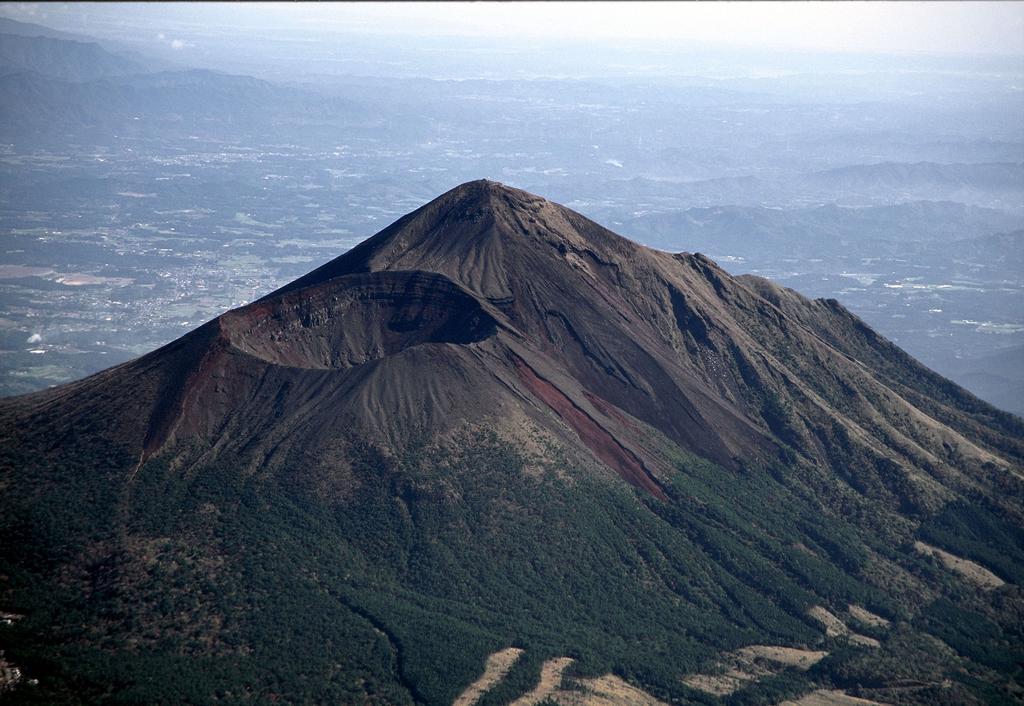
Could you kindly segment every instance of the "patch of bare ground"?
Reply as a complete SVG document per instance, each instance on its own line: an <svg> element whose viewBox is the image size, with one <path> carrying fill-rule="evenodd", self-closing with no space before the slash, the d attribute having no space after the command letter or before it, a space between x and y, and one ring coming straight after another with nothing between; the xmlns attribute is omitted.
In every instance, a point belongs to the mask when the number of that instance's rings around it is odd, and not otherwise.
<svg viewBox="0 0 1024 706"><path fill-rule="evenodd" d="M821 689L807 694L795 701L783 701L777 706L886 706L878 702L851 696L842 691Z"/></svg>
<svg viewBox="0 0 1024 706"><path fill-rule="evenodd" d="M972 561L954 555L948 552L920 541L915 541L913 546L916 551L924 555L936 557L947 568L959 574L964 578L986 590L990 590L1006 585L1004 581L986 568Z"/></svg>
<svg viewBox="0 0 1024 706"><path fill-rule="evenodd" d="M880 647L880 643L877 639L857 633L851 633L848 640L853 644L861 646L876 648Z"/></svg>
<svg viewBox="0 0 1024 706"><path fill-rule="evenodd" d="M753 645L739 649L737 653L752 660L762 659L788 667L795 667L805 671L829 654L825 651L818 651L771 645Z"/></svg>
<svg viewBox="0 0 1024 706"><path fill-rule="evenodd" d="M504 678L523 653L522 649L510 647L491 654L486 660L483 674L460 694L453 702L453 706L473 706L483 695Z"/></svg>
<svg viewBox="0 0 1024 706"><path fill-rule="evenodd" d="M629 684L616 675L608 674L601 677L575 680L581 690L577 691L560 691L552 696L562 706L667 706L646 692Z"/></svg>
<svg viewBox="0 0 1024 706"><path fill-rule="evenodd" d="M823 625L827 637L846 637L850 643L861 646L876 648L880 646L880 642L873 638L852 632L842 620L826 609L820 606L815 606L808 610L808 614Z"/></svg>
<svg viewBox="0 0 1024 706"><path fill-rule="evenodd" d="M726 654L720 659L712 673L691 675L684 678L683 683L692 688L717 696L725 696L733 693L753 682L779 673L788 668L804 670L808 669L826 656L828 652L769 645L751 645Z"/></svg>
<svg viewBox="0 0 1024 706"><path fill-rule="evenodd" d="M842 620L826 609L820 606L814 606L808 610L808 615L822 624L828 637L838 637L850 634L849 630Z"/></svg>
<svg viewBox="0 0 1024 706"><path fill-rule="evenodd" d="M725 696L737 691L750 682L756 680L760 676L745 674L741 676L728 674L712 675L699 674L687 676L682 680L685 685L700 691L717 696Z"/></svg>
<svg viewBox="0 0 1024 706"><path fill-rule="evenodd" d="M512 702L509 706L532 706L554 696L556 691L560 688L564 671L575 661L570 657L558 657L544 662L541 668L541 674L537 686L531 691Z"/></svg>
<svg viewBox="0 0 1024 706"><path fill-rule="evenodd" d="M804 544L801 542L797 542L792 545L793 548L798 550L810 556L817 557L819 556L816 553Z"/></svg>
<svg viewBox="0 0 1024 706"><path fill-rule="evenodd" d="M869 611L862 607L851 603L848 607L849 614L856 620L864 625L882 628L888 628L890 625L890 621Z"/></svg>
<svg viewBox="0 0 1024 706"><path fill-rule="evenodd" d="M562 443L555 435L538 424L520 409L502 409L501 424L490 424L487 429L494 431L502 441L515 445L523 456L522 472L533 477L541 477L547 473L555 473L563 480L569 477L559 462L562 458Z"/></svg>
<svg viewBox="0 0 1024 706"><path fill-rule="evenodd" d="M850 642L863 648L878 648L882 647L882 642L866 635L862 635L855 632L850 632Z"/></svg>

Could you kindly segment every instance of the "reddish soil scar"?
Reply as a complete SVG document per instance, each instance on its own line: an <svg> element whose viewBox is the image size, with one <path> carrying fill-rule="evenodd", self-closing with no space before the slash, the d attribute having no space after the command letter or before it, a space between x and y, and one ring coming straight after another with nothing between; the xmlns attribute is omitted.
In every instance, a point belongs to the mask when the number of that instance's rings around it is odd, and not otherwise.
<svg viewBox="0 0 1024 706"><path fill-rule="evenodd" d="M612 435L588 415L552 384L542 378L524 361L517 357L514 361L519 376L530 392L543 401L564 421L574 430L583 442L597 457L614 470L625 480L635 486L643 489L662 500L668 499L661 487L637 456L617 442Z"/></svg>

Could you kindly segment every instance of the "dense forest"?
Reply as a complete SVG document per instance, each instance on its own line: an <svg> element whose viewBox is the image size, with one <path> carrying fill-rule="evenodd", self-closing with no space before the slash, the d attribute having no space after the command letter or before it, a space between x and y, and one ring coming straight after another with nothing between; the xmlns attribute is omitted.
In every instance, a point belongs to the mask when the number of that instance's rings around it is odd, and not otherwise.
<svg viewBox="0 0 1024 706"><path fill-rule="evenodd" d="M754 643L805 646L829 651L829 657L807 672L786 671L721 699L729 704L769 704L822 684L919 703L1014 702L1024 654L1019 590L1014 586L987 593L964 583L935 560L907 550L914 536L989 566L1008 581L1018 581L1024 561L1024 534L980 505L955 504L923 523L875 533L857 519L877 510L855 493L836 493L829 505L808 504L808 496L821 495L815 471L800 466L730 470L680 454L667 502L577 470L566 459L531 457L479 429L461 438L457 450L423 446L398 459L352 445L354 491L342 500L328 500L303 481L301 463L272 477L224 461L179 473L160 457L142 466L130 491L117 491L108 481L131 461L83 439L80 456L54 459L35 503L10 503L2 521L3 609L29 616L1 629L7 656L40 684L23 683L6 697L18 703L409 703L446 704L479 675L486 654L513 644L527 655L483 704L504 703L534 687L542 660L562 654L576 658L569 675L617 674L667 702L718 703L718 699L683 685L680 677L711 665L719 653ZM841 615L850 603L863 606L893 623L872 633L882 644L875 650L826 635L806 611L820 604ZM4 471L35 460L7 446Z"/></svg>

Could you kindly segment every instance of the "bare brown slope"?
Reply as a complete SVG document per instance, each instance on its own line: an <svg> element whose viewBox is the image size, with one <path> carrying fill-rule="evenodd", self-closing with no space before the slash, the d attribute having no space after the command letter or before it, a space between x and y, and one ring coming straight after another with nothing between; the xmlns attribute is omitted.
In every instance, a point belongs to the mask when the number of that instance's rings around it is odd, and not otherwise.
<svg viewBox="0 0 1024 706"><path fill-rule="evenodd" d="M569 209L490 181L463 184L403 218L348 253L247 307L233 311L157 352L70 386L3 404L11 412L63 426L87 412L112 414L111 433L143 459L179 442L203 448L206 458L225 450L249 456L254 469L271 467L276 456L296 447L330 457L338 439L361 439L395 452L414 439L435 438L469 420L523 438L522 419L656 496L666 467L651 443L657 437L725 466L801 458L896 506L935 507L957 490L969 491L1020 476L1021 425L928 372L834 303L810 301L758 279L732 277L703 255L659 253L626 240Z"/></svg>
<svg viewBox="0 0 1024 706"><path fill-rule="evenodd" d="M267 298L354 272L377 271L432 271L446 276L500 312L511 331L568 372L585 388L635 417L681 441L685 447L729 466L740 453L769 454L772 444L733 404L688 374L673 350L665 346L677 321L669 314L670 285L660 274L657 254L618 236L575 213L536 196L489 181L477 181L456 188L390 226L349 253L316 270ZM651 302L653 295L664 301Z"/></svg>
<svg viewBox="0 0 1024 706"><path fill-rule="evenodd" d="M559 363L582 388L662 432L685 447L726 464L735 456L762 457L771 446L764 438L781 441L824 463L837 463L837 444L858 446L873 467L885 459L943 477L958 473L964 464L996 464L1021 457L1024 432L1019 420L998 412L916 363L834 302L813 302L754 278L733 278L702 255L669 255L640 247L571 211L530 194L485 180L460 186L389 227L357 249L296 282L321 281L351 270L417 269L441 272L467 289L487 297L532 346Z"/></svg>

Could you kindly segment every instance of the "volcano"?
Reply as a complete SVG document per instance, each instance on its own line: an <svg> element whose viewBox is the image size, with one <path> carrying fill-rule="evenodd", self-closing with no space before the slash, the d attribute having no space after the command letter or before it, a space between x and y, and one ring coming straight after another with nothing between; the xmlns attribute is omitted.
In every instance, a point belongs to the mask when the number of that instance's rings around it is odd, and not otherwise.
<svg viewBox="0 0 1024 706"><path fill-rule="evenodd" d="M905 703L1019 698L1024 642L1020 581L1024 572L1024 425L917 363L834 300L811 300L756 276L733 277L704 255L649 250L539 196L485 180L461 185L406 216L347 253L259 300L223 315L157 351L75 383L1 402L0 609L14 616L0 634L6 657L22 671L10 693L53 703L527 703L771 702L823 693Z"/></svg>

